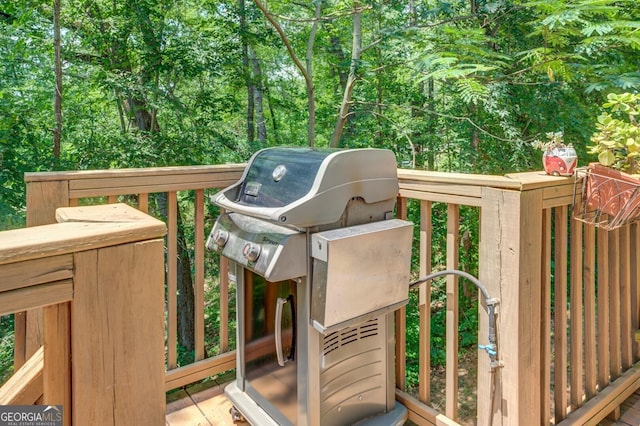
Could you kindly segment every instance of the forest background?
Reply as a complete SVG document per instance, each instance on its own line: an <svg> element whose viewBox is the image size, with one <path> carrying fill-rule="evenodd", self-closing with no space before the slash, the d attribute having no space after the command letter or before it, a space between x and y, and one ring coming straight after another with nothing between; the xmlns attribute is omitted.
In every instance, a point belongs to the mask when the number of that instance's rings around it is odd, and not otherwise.
<svg viewBox="0 0 640 426"><path fill-rule="evenodd" d="M292 0L109 0L1 0L0 13L0 230L25 226L25 172L244 162L259 148L277 145L313 145L319 147L381 147L393 149L402 168L496 174L541 168L541 154L530 143L550 132L564 132L565 141L575 146L583 166L590 159L585 149L608 92L637 92L640 87L640 6L637 0L495 0L317 0L309 3ZM11 317L0 318L0 362L11 357Z"/></svg>

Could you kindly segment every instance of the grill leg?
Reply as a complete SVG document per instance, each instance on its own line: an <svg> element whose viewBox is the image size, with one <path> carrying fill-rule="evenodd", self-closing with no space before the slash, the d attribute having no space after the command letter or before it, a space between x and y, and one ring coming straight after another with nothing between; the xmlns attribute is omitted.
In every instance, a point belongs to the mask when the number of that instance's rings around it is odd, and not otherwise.
<svg viewBox="0 0 640 426"><path fill-rule="evenodd" d="M246 423L246 420L239 410L234 406L232 406L229 410L233 423Z"/></svg>

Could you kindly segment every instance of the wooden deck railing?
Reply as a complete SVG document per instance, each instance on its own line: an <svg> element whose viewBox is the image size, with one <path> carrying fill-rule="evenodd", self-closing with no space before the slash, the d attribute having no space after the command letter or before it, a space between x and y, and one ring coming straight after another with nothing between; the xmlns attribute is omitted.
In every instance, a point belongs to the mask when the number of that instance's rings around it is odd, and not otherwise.
<svg viewBox="0 0 640 426"><path fill-rule="evenodd" d="M32 226L51 222L56 207L101 202L115 202L119 199L133 200L134 205L144 212L149 212L149 194L166 193L166 222L168 230L166 245L166 275L167 297L165 301L167 312L165 356L167 367L165 379L165 390L174 389L235 367L235 353L229 350L229 299L227 273L220 273L220 330L220 353L205 359L204 337L205 273L204 265L206 229L212 226L212 218L205 218L205 190L224 188L237 181L243 169L242 165L167 167L161 168L26 174L27 188L27 225ZM178 192L194 191L194 210L192 214L194 230L193 242L195 271L194 282L195 306L194 313L195 339L195 362L178 367L177 318L178 305L177 296L178 254L177 234L178 218ZM16 345L27 355L37 348L38 344L30 344L30 334L26 332L25 348L16 340ZM32 320L27 313L22 329L38 328L29 324ZM36 318L32 322L37 322L37 314L30 314Z"/></svg>
<svg viewBox="0 0 640 426"><path fill-rule="evenodd" d="M526 173L494 177L400 171L401 196L420 202L420 276L434 269L456 269L460 248L459 223L459 206L479 207L480 235L479 257L480 279L500 302L498 318L498 356L503 366L491 373L488 356L482 351L478 355L477 424L596 424L609 414L615 414L623 400L640 387L640 352L635 338L639 325L639 225L629 225L617 231L602 231L571 218L574 189L574 178L555 178L539 173ZM404 341L397 347L399 398L412 407L410 418L418 423L435 424L440 420L431 408L429 354L431 343L429 329L430 288L424 284L419 290L420 334L420 361L418 400L424 404L415 404L402 390L405 373ZM446 390L444 414L451 419L458 419L458 286L455 276L447 281L446 366ZM431 265L432 223L432 204L447 203L447 227L446 264ZM480 308L479 341L486 344L486 316L484 308ZM404 336L404 318L400 317L398 334Z"/></svg>
<svg viewBox="0 0 640 426"><path fill-rule="evenodd" d="M479 278L498 302L498 357L503 367L489 369L489 357L483 350L478 352L477 424L523 425L528 424L578 424L594 422L615 411L625 397L640 386L639 350L634 338L638 325L638 248L640 232L636 224L618 231L604 232L570 219L574 185L573 178L556 178L536 172L510 175L501 177L399 170L400 186L398 216L407 216L409 207L419 209L419 273L421 277L433 270L457 268L460 257L460 209L473 209L479 223ZM223 262L219 281L220 351L204 359L204 295L205 278L203 244L214 218L205 218L205 191L228 186L239 178L243 165L234 165L59 173L27 174L28 226L51 222L56 207L93 202L96 196L112 202L123 196L135 200L140 209L147 212L149 193L168 192L167 284L168 288L165 391L235 367L235 353L229 349L229 291ZM397 313L397 397L410 409L410 419L419 424L455 424L459 419L458 352L459 326L458 279L450 276L446 284L446 396L443 410L431 408L430 315L432 299L429 285L420 285L418 303L420 330L418 388L414 395L406 387L406 309ZM194 191L194 227L196 356L193 364L176 367L176 279L177 201L186 191ZM434 235L447 235L444 261L437 263L431 249ZM481 301L479 311L478 341L487 342L487 317ZM439 203L446 204L446 221L432 212ZM29 333L24 341L20 353L29 354ZM31 329L28 317L21 330Z"/></svg>
<svg viewBox="0 0 640 426"><path fill-rule="evenodd" d="M28 309L42 308L42 344L26 361L0 390L0 405L29 405L37 403L62 406L63 424L161 424L164 420L165 395L162 391L163 358L162 353L162 277L164 223L123 204L116 205L58 209L57 215L60 223L10 231L0 232L0 315Z"/></svg>

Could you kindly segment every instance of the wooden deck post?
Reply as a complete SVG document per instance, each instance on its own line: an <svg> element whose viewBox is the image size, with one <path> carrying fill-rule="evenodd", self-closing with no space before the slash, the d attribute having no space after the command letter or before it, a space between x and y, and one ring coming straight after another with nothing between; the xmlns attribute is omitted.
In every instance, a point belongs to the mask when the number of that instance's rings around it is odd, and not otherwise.
<svg viewBox="0 0 640 426"><path fill-rule="evenodd" d="M56 223L55 212L58 207L65 207L69 205L69 197L68 182L63 180L54 180L41 182L27 182L27 201L26 222L28 227ZM14 370L17 371L40 347L44 343L43 318L42 308L16 313L14 319L15 328L14 335Z"/></svg>
<svg viewBox="0 0 640 426"><path fill-rule="evenodd" d="M71 329L71 422L75 425L111 425L128 424L165 425L164 361L164 243L162 237L167 230L163 223L123 204L59 209L56 215L59 222L74 222L87 223L80 230L95 227L96 231L74 239L75 247L87 247L73 256L74 284L70 315ZM60 320L64 323L66 315L62 315Z"/></svg>
<svg viewBox="0 0 640 426"><path fill-rule="evenodd" d="M70 409L72 405L71 396L71 379L67 373L71 370L70 313L70 303L64 303L43 307L44 353L44 363L46 367L43 372L43 403L47 405L63 405L63 422L64 426L72 425Z"/></svg>
<svg viewBox="0 0 640 426"><path fill-rule="evenodd" d="M76 282L72 309L73 395L73 423L79 425L104 425L131 424L162 425L165 421L163 315L164 285L163 240L157 239L86 251L75 256Z"/></svg>
<svg viewBox="0 0 640 426"><path fill-rule="evenodd" d="M480 353L478 363L478 395L484 396L478 399L478 424L499 425L541 425L540 398L541 351L539 346L541 325L541 266L543 190L518 191L489 188L482 188L482 196L480 259L480 280L487 288L491 296L499 299L497 322L498 357L504 365L490 373L488 354ZM480 343L486 343L487 317L483 310L480 316Z"/></svg>

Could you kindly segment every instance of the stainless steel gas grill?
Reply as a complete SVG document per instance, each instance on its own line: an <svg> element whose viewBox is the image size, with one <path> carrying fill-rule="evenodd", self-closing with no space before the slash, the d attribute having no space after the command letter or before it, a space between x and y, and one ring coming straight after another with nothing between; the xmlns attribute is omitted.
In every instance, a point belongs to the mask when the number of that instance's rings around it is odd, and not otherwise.
<svg viewBox="0 0 640 426"><path fill-rule="evenodd" d="M395 155L390 151L378 149L326 150L299 148L271 148L257 152L250 160L240 180L214 197L213 201L227 211L217 219L206 245L230 259L230 277L237 285L237 379L224 390L238 413L254 425L349 425L359 423L377 425L401 425L407 418L407 409L395 401L394 342L393 312L408 301L412 224L392 217L398 190Z"/></svg>

